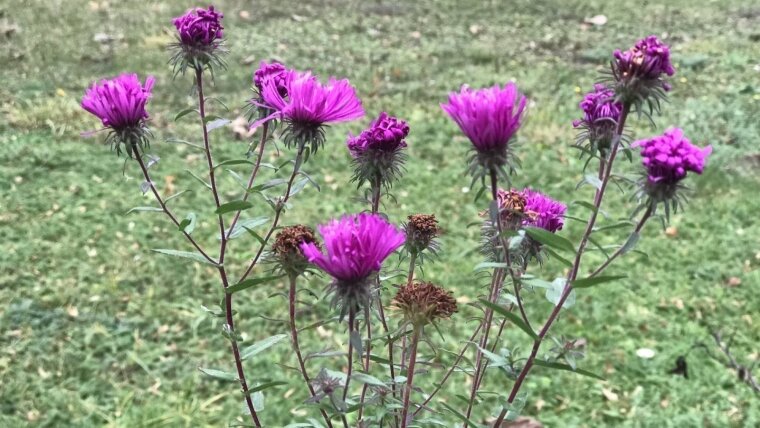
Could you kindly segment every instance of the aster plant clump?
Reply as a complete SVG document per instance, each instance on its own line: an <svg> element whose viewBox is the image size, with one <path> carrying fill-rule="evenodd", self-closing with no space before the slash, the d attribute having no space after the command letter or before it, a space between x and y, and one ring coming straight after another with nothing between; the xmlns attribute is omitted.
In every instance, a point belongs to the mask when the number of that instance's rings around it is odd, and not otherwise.
<svg viewBox="0 0 760 428"><path fill-rule="evenodd" d="M192 69L195 105L176 114L176 120L195 118L205 167L192 175L201 183L196 190L207 192L208 206L179 217L170 203L186 191L164 196L154 183L151 172L161 166L150 151L160 149L149 130L148 99L162 94L151 76L142 83L135 73L95 82L85 93L81 105L110 132L105 139L144 178L139 188L156 202L130 210L165 216L183 237L187 248L153 250L170 260L185 260L209 266L200 272L218 282L217 293L208 299L221 303L202 307L223 333L211 340L225 341L231 359L227 367L199 368L205 375L238 385L245 413L229 423L248 426L377 427L481 426L484 420L496 426L519 415L527 399L523 386L534 368L555 369L595 377L592 371L578 367L583 347L579 339L551 333L562 312L570 309L586 288L620 279L621 275L603 275L607 268L636 245L648 220L660 216L665 223L676 209L684 208L688 173L702 174L713 148L694 146L682 129L673 126L660 135L630 143L629 113L655 114L671 87L667 79L675 73L668 46L652 35L627 50L612 53L612 79L596 86L580 102L580 118L571 125L580 132L576 145L598 171L585 177L577 189L591 192L591 201L561 201L553 198L563 190L516 175L522 155L515 139L531 137L522 129L529 101L512 82L476 90L465 84L440 106L469 141L471 156L462 155L463 168L481 188L475 199L481 222L481 258L472 275L484 286L430 282L445 270L448 255L439 241L443 229L436 214L413 214L396 219L392 191L403 184L406 164L423 162L408 155L411 123L383 111L365 129L349 124L366 114L356 88L346 79L319 79L313 72L293 70L280 63L263 61L251 72L253 92L249 122L256 135L238 158L219 159L214 131L230 123L203 92L210 73L224 69L222 13L212 6L192 9L172 21L177 32L172 62L177 79ZM352 181L369 196L351 209L357 214L328 213L322 225L281 224L295 219L298 195L317 181L303 170L306 160L324 146L352 161ZM631 219L617 225L598 218L611 180L624 180L613 171L620 153L640 155L638 180L633 180ZM293 412L272 412L261 405L265 393L274 401L283 395L269 392L291 381L268 361L246 362L289 338L291 351L280 364L297 370L301 391L284 402ZM440 358L439 348L451 345L438 326L442 323L462 323L466 316L477 321L452 358ZM285 297L281 316L262 313L255 307L242 312L236 296L255 290L272 298ZM301 349L301 335L312 335L312 327L332 325L346 348ZM612 250L597 244L602 232L629 227L628 237ZM328 141L326 126L353 126L346 143ZM285 145L280 166L261 163L278 139ZM564 265L566 274L548 281L540 278L546 264ZM196 224L213 219L215 236L201 239ZM465 386L454 397L441 397L452 377ZM582 235L569 237L565 226L571 221L583 222ZM539 314L535 300L546 298L552 305L548 314ZM504 341L503 332L525 333L523 341ZM232 188L217 176L227 170L239 187ZM604 259L587 257L589 243L600 249ZM557 346L541 348L547 338ZM459 297L474 304L457 305ZM243 318L241 313L255 313L257 317Z"/></svg>

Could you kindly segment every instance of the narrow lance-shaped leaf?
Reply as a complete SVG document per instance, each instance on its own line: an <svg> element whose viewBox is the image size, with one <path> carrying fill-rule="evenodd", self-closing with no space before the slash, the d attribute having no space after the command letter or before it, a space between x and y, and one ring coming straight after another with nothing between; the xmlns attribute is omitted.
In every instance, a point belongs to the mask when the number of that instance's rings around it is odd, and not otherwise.
<svg viewBox="0 0 760 428"><path fill-rule="evenodd" d="M550 362L538 359L534 359L534 365L549 368L572 372L578 374L585 376L590 377L601 380L606 380L601 376L596 374L582 369L574 369L569 365L561 363L555 362Z"/></svg>
<svg viewBox="0 0 760 428"><path fill-rule="evenodd" d="M185 258L202 263L213 264L201 254L192 252L181 251L169 249L153 249L152 251L163 254L175 257Z"/></svg>
<svg viewBox="0 0 760 428"><path fill-rule="evenodd" d="M520 317L501 306L495 304L487 300L483 299L478 300L485 306L491 309L495 312L507 318L508 319L519 328L529 335L532 339L538 339L537 335Z"/></svg>
<svg viewBox="0 0 760 428"><path fill-rule="evenodd" d="M601 276L591 277L574 281L572 283L573 288L586 288L603 283L617 280L627 277L624 275L617 275L613 276Z"/></svg>
<svg viewBox="0 0 760 428"><path fill-rule="evenodd" d="M233 201L220 205L215 211L216 214L224 214L230 212L240 211L248 209L254 206L251 202L242 200L237 200Z"/></svg>
<svg viewBox="0 0 760 428"><path fill-rule="evenodd" d="M258 354L263 351L288 338L289 336L285 334L278 334L259 341L248 347L242 350L241 354L241 358L245 360Z"/></svg>
<svg viewBox="0 0 760 428"><path fill-rule="evenodd" d="M282 278L282 274L278 276L269 276L257 278L253 278L247 279L241 282L226 288L225 291L227 294L231 294L264 283Z"/></svg>
<svg viewBox="0 0 760 428"><path fill-rule="evenodd" d="M541 228L530 227L525 229L526 233L532 238L542 244L556 249L571 252L575 251L573 244L565 238Z"/></svg>
<svg viewBox="0 0 760 428"><path fill-rule="evenodd" d="M199 367L199 370L205 374L219 380L228 381L234 381L238 380L237 376L233 373L227 372L220 370L207 368Z"/></svg>

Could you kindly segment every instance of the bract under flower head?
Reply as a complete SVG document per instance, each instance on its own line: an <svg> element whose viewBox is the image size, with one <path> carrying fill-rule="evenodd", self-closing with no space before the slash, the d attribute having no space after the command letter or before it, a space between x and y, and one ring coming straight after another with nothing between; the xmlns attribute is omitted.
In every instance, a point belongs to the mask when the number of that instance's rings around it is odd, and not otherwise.
<svg viewBox="0 0 760 428"><path fill-rule="evenodd" d="M604 153L608 150L613 139L622 110L623 106L621 102L615 100L615 91L602 84L594 84L594 91L587 93L579 105L580 108L583 112L583 118L573 121L573 126L583 130L578 139L579 144L588 139L592 151L600 150Z"/></svg>
<svg viewBox="0 0 760 428"><path fill-rule="evenodd" d="M662 135L643 140L637 141L631 147L641 147L642 163L646 170L647 175L646 182L646 192L654 201L662 201L672 198L677 190L679 182L685 178L688 172L693 172L699 174L703 172L707 159L713 150L711 146L700 148L695 146L686 138L682 129L678 128L670 128Z"/></svg>
<svg viewBox="0 0 760 428"><path fill-rule="evenodd" d="M136 74L123 74L111 79L105 79L95 83L87 90L82 100L81 105L84 109L99 118L104 126L113 130L108 139L120 154L120 146L124 144L129 155L132 155L133 145L143 148L148 143L146 133L145 123L149 116L146 110L146 105L151 96L151 92L155 81L152 76L147 76L144 87Z"/></svg>
<svg viewBox="0 0 760 428"><path fill-rule="evenodd" d="M398 177L402 173L405 156L401 150L407 146L405 139L409 133L409 127L406 122L383 112L371 125L357 136L348 136L347 146L354 160L355 170L353 180L357 182L359 186L368 181L378 185L389 187Z"/></svg>
<svg viewBox="0 0 760 428"><path fill-rule="evenodd" d="M441 108L454 120L473 145L476 155L473 160L476 164L470 169L474 174L473 167L481 166L488 172L495 169L501 170L510 164L510 141L520 127L527 104L527 98L520 93L514 83L510 82L502 88L498 85L488 88L473 90L466 85L462 86L459 93L454 92L449 95L448 103L441 104Z"/></svg>
<svg viewBox="0 0 760 428"><path fill-rule="evenodd" d="M277 118L281 119L286 123L285 142L287 146L293 145L310 144L313 152L324 143L323 127L326 125L354 120L363 117L364 111L361 102L347 79L338 80L331 77L327 84L322 84L315 76L308 72L304 73L290 70L281 75L286 83L285 97L275 79L265 79L262 83L262 94L263 105L275 112L260 122Z"/></svg>
<svg viewBox="0 0 760 428"><path fill-rule="evenodd" d="M189 66L199 71L204 67L219 66L224 67L224 63L218 54L222 44L223 32L222 20L223 14L214 9L214 6L210 6L206 9L202 8L189 9L184 15L174 18L172 22L176 28L178 41L173 47L176 51L169 62L175 66L175 73L184 73Z"/></svg>
<svg viewBox="0 0 760 428"><path fill-rule="evenodd" d="M334 278L333 285L337 300L341 305L343 312L349 309L355 309L369 303L370 293L368 278L380 270L384 260L404 243L405 238L403 233L377 214L361 214L346 215L341 218L319 226L318 229L323 238L324 254L314 243L302 243L300 247L308 261L314 264Z"/></svg>

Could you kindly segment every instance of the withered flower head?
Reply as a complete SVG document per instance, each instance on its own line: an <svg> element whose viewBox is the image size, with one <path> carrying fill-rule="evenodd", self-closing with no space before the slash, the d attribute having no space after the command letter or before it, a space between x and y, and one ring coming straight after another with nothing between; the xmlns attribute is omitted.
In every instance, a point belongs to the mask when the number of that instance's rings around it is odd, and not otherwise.
<svg viewBox="0 0 760 428"><path fill-rule="evenodd" d="M434 240L440 233L438 222L434 214L413 214L408 217L408 222L404 224L406 239L405 245L407 250L413 254L418 254L425 250L429 250L435 254L437 246Z"/></svg>
<svg viewBox="0 0 760 428"><path fill-rule="evenodd" d="M393 301L394 305L404 314L405 319L416 327L421 327L427 324L434 322L439 319L449 318L453 313L457 312L457 304L451 293L446 291L440 287L428 282L415 282L400 287L398 292Z"/></svg>
<svg viewBox="0 0 760 428"><path fill-rule="evenodd" d="M497 194L498 204L501 216L502 226L507 229L512 230L517 229L520 224L525 213L526 202L526 198L523 192L518 191L514 189L507 190L499 189Z"/></svg>
<svg viewBox="0 0 760 428"><path fill-rule="evenodd" d="M277 234L271 250L273 258L283 271L290 275L299 275L305 271L309 264L302 252L299 246L303 243L313 243L317 248L321 248L312 229L303 225L292 225L284 228Z"/></svg>

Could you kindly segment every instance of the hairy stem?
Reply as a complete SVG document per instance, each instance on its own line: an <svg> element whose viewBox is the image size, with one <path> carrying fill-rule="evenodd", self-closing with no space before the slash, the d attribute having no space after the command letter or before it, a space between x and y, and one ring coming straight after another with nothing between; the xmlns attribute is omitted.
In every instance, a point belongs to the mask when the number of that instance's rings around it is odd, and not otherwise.
<svg viewBox="0 0 760 428"><path fill-rule="evenodd" d="M236 339L234 324L232 304L233 295L225 292L225 313L227 326L229 330L231 346L241 388L245 396L247 406L252 419L257 427L261 426L259 419L250 396ZM203 68L196 68L196 82L199 100L199 112L203 134L204 146L208 167L208 174L212 193L217 210L221 204L218 190L216 183L208 131L206 123L205 106L205 99L203 93ZM227 242L227 238L225 234L224 220L222 215L218 213L218 218L221 240L219 254L219 263L217 267L224 289L229 288L229 283L224 265L225 253Z"/></svg>
<svg viewBox="0 0 760 428"><path fill-rule="evenodd" d="M444 376L427 398L422 402L418 408L413 414L414 417L425 408L425 407L434 397L438 393L454 371L463 357L470 344L477 336L483 326L482 322L475 330L468 341L465 344L459 353L455 361L446 372Z"/></svg>
<svg viewBox="0 0 760 428"><path fill-rule="evenodd" d="M316 394L309 377L306 369L304 360L300 349L298 337L298 332L296 324L296 308L297 302L296 275L290 275L289 302L289 314L292 345L298 361L301 374L312 398L314 398ZM319 409L328 427L332 428L332 424L329 417L324 409Z"/></svg>
<svg viewBox="0 0 760 428"><path fill-rule="evenodd" d="M406 387L405 387L401 421L401 427L406 428L409 422L409 418L408 416L410 403L410 399L413 388L413 380L419 339L421 331L420 327L415 326L413 330L412 340L407 371Z"/></svg>
<svg viewBox="0 0 760 428"><path fill-rule="evenodd" d="M572 290L572 282L577 278L583 253L593 230L606 188L610 180L613 165L621 141L626 119L631 107L626 103L623 108L618 122L613 145L607 163L600 162L600 169L604 170L601 174L602 180L601 186L596 190L594 201L594 208L588 220L586 228L582 237L571 269L568 275L565 286L559 300L538 334L538 339L534 340L531 352L512 389L508 398L508 403L513 403L525 379L532 367L542 342L559 314L564 303ZM509 408L505 407L495 422L495 426L499 426L506 416Z"/></svg>
<svg viewBox="0 0 760 428"><path fill-rule="evenodd" d="M179 227L180 223L167 206L151 179L148 169L143 160L140 153L137 144L133 144L133 152L142 172L144 178L149 185L153 195L161 207L163 211L176 226ZM218 264L218 262L209 256L199 245L192 236L183 230L182 233L198 252L209 262L214 265Z"/></svg>
<svg viewBox="0 0 760 428"><path fill-rule="evenodd" d="M283 210L291 195L290 195L294 181L300 169L301 164L303 160L303 155L306 149L305 143L300 143L294 163L294 168L288 181L286 189L283 195L277 203L275 209L275 217L270 227L262 241L258 251L239 280L238 282L245 280L257 264L268 242L278 225Z"/></svg>
<svg viewBox="0 0 760 428"><path fill-rule="evenodd" d="M591 277L595 277L600 273L618 257L623 253L624 246L621 246L601 265L588 276ZM634 233L640 233L640 232L649 218L650 218L653 211L653 206L650 204L644 213L634 229Z"/></svg>
<svg viewBox="0 0 760 428"><path fill-rule="evenodd" d="M347 376L342 398L345 403L348 393L352 372L353 366L353 354L354 350L352 337L355 330L355 308L351 307L349 310L348 323L348 330L349 336L348 347L348 351L347 360L348 358Z"/></svg>
<svg viewBox="0 0 760 428"><path fill-rule="evenodd" d="M250 195L249 189L251 188L254 182L260 168L261 161L263 157L265 144L267 139L269 122L264 122L262 129L262 135L258 150L257 159L253 168L246 187L246 191L243 196L242 200L247 201ZM229 240L234 228L238 221L242 212L243 211L237 211L228 229L226 239Z"/></svg>

